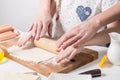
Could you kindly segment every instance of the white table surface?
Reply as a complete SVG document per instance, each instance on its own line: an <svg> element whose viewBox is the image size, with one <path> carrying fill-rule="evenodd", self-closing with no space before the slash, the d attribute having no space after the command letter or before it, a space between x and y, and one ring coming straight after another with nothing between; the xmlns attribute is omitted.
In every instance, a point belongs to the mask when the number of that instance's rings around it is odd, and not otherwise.
<svg viewBox="0 0 120 80"><path fill-rule="evenodd" d="M93 69L100 68L98 66L99 62L104 54L106 54L107 48L98 46L91 46L87 48L90 48L99 52L99 58L96 60L82 67L78 68L77 69L70 72L67 74L77 74L81 72ZM120 80L120 66L111 66L113 67L105 68L101 68L102 74L105 74L101 77L93 78L93 80ZM21 73L29 72L33 72L33 71L17 63L13 61L9 60L9 61L3 64L0 64L0 71L15 72L23 72ZM42 80L46 80L46 78L44 76L40 75L42 79Z"/></svg>

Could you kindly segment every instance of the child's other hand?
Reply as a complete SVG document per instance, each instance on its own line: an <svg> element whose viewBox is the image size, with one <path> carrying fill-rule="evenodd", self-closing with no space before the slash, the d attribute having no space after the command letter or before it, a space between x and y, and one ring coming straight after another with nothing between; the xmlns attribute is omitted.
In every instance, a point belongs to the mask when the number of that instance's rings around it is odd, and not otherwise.
<svg viewBox="0 0 120 80"><path fill-rule="evenodd" d="M78 25L67 32L57 41L58 52L59 51L63 49L65 49L69 46L73 45L74 47L78 47L78 46L83 44L90 39L96 34L97 30L98 30L96 26L93 25L93 23L85 22L83 23Z"/></svg>
<svg viewBox="0 0 120 80"><path fill-rule="evenodd" d="M82 46L75 48L72 46L67 47L65 50L61 50L61 51L58 55L56 59L57 64L58 63L67 58L68 59L70 60L73 59L74 56L80 53L83 47L84 46Z"/></svg>

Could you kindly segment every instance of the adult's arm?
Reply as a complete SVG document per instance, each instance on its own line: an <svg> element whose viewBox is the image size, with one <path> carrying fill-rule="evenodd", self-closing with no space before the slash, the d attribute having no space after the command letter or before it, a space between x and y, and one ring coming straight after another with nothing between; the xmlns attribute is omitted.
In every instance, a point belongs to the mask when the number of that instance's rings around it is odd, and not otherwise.
<svg viewBox="0 0 120 80"><path fill-rule="evenodd" d="M115 21L109 24L107 29L103 31L99 32L96 34L95 35L95 36L84 44L80 45L79 47L75 48L72 46L67 47L65 50L61 50L61 51L57 58L56 59L57 62L60 62L66 58L71 59L76 55L81 52L81 51L84 46L97 45L103 45L110 42L110 38L108 34L108 33L112 32L116 32L120 33L120 21Z"/></svg>
<svg viewBox="0 0 120 80"><path fill-rule="evenodd" d="M82 24L78 25L74 28L65 33L57 42L58 51L59 50L61 50L66 48L71 45L74 45L72 46L76 47L83 44L92 38L101 27L112 22L116 20L119 20L120 18L120 8L119 10L120 6L120 2L119 2L113 6L105 11L93 17L87 21Z"/></svg>
<svg viewBox="0 0 120 80"><path fill-rule="evenodd" d="M93 22L94 20L97 25L97 26L94 27L101 27L112 22L116 20L120 20L120 2L118 2L118 3L111 7L105 11L95 16L88 21L88 22L91 21Z"/></svg>
<svg viewBox="0 0 120 80"><path fill-rule="evenodd" d="M54 0L40 0L40 4L39 8L40 6L38 14L35 19L29 27L26 34L25 35L27 36L23 36L19 39L18 44L18 46L22 46L26 44L29 40L33 40L32 41L35 39L38 40L39 38L44 37L47 32L51 38L52 34L52 18L55 12L55 4Z"/></svg>

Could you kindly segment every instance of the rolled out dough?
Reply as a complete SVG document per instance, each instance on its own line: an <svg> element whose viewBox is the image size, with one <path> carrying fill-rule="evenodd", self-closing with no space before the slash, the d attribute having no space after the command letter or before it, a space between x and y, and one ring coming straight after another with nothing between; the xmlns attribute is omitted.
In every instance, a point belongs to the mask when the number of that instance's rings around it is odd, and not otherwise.
<svg viewBox="0 0 120 80"><path fill-rule="evenodd" d="M37 75L27 74L17 73L13 73L0 71L0 80L41 80L39 76Z"/></svg>
<svg viewBox="0 0 120 80"><path fill-rule="evenodd" d="M28 48L24 49L23 49L17 46L13 46L9 48L8 51L10 54L11 55L17 58L25 61L38 63L39 62L44 61L56 56L56 54L52 53L42 49L35 47L30 48L26 49Z"/></svg>

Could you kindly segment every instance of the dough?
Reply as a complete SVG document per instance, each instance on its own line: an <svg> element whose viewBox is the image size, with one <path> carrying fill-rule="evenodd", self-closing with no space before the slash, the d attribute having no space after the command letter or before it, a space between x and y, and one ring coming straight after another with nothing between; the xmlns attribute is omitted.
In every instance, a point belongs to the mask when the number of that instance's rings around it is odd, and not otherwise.
<svg viewBox="0 0 120 80"><path fill-rule="evenodd" d="M44 61L56 56L56 54L52 53L42 49L35 47L30 48L26 48L24 49L17 46L13 46L9 48L8 47L8 51L10 54L11 55L19 59L30 62L35 62L36 63Z"/></svg>
<svg viewBox="0 0 120 80"><path fill-rule="evenodd" d="M40 77L36 75L29 74L15 73L6 72L0 71L0 80L40 80Z"/></svg>

